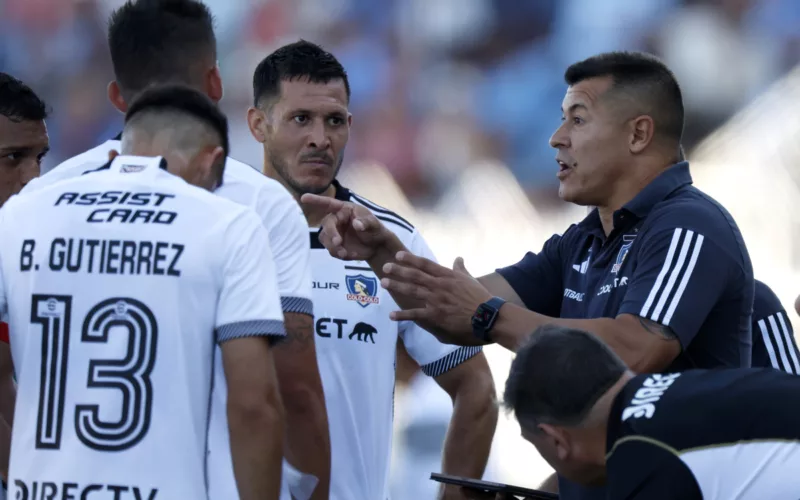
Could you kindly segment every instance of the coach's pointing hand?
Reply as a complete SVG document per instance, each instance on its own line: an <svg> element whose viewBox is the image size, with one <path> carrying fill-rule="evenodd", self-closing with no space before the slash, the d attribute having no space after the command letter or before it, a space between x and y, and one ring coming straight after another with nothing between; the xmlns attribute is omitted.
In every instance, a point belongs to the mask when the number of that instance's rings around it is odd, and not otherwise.
<svg viewBox="0 0 800 500"><path fill-rule="evenodd" d="M333 257L343 260L370 260L378 249L396 237L392 232L385 228L370 210L356 204L329 197L310 194L303 194L300 200L303 205L327 213L320 225L319 241L326 248Z"/></svg>
<svg viewBox="0 0 800 500"><path fill-rule="evenodd" d="M479 305L493 297L486 288L470 275L465 266L462 258L457 258L452 270L442 266L428 259L414 255L408 252L399 252L396 257L396 263L385 264L383 268L386 277L381 280L381 285L395 295L404 296L425 306L393 312L390 317L396 321L409 320L418 322L443 342L458 345L484 345L482 341L475 337L472 331L472 317Z"/></svg>

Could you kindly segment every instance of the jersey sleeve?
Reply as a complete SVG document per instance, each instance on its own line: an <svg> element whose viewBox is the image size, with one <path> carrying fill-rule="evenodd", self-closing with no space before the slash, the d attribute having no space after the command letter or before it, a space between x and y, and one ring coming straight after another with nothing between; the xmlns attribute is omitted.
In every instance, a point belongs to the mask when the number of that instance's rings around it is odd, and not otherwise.
<svg viewBox="0 0 800 500"><path fill-rule="evenodd" d="M666 216L640 235L641 240L635 268L628 282L628 288L618 314L633 314L671 328L685 349L692 341L710 313L717 305L735 276L742 273L738 262L715 241L713 231L700 231L688 229L680 222L687 218ZM746 286L745 279L733 286Z"/></svg>
<svg viewBox="0 0 800 500"><path fill-rule="evenodd" d="M563 279L561 249L562 236L555 235L546 241L540 253L528 252L518 263L496 270L510 285L520 297L527 308L538 313L550 316L558 317L560 313L563 289Z"/></svg>
<svg viewBox="0 0 800 500"><path fill-rule="evenodd" d="M754 303L752 328L753 336L753 366L771 367L792 374L800 375L800 353L794 335L792 325L780 301L773 291L764 283L756 281Z"/></svg>
<svg viewBox="0 0 800 500"><path fill-rule="evenodd" d="M431 377L438 377L478 354L483 349L479 346L461 347L442 343L434 336L413 322L409 321L400 322L399 332L408 353L417 363L425 374ZM415 254L436 261L435 257L421 235L415 230L408 249Z"/></svg>
<svg viewBox="0 0 800 500"><path fill-rule="evenodd" d="M222 271L222 285L218 300L216 314L216 339L219 344L232 339L250 336L259 336L284 337L285 333L274 265L269 247L267 233L256 214L248 209L235 218L223 236L224 248Z"/></svg>
<svg viewBox="0 0 800 500"><path fill-rule="evenodd" d="M308 225L299 205L287 192L280 196L264 191L258 201L258 213L269 233L269 242L275 264L282 307L284 312L299 313L313 315L312 292L312 279Z"/></svg>

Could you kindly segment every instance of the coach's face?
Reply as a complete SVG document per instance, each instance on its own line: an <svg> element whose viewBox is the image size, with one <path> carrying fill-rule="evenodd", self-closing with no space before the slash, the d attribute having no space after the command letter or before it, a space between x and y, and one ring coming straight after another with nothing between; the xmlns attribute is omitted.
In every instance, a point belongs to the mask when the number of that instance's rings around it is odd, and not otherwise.
<svg viewBox="0 0 800 500"><path fill-rule="evenodd" d="M49 149L49 140L46 126L43 120L13 121L7 117L0 115L0 207L12 196L20 192L25 185L40 174L41 161Z"/></svg>
<svg viewBox="0 0 800 500"><path fill-rule="evenodd" d="M348 141L352 118L348 111L348 99L344 83L340 78L325 83L311 83L306 78L281 82L281 92L279 97L265 113L265 119L259 123L250 120L251 130L259 141L263 135L266 158L265 173L278 179L297 196L306 193L320 194L329 189L341 166L346 145Z"/></svg>
<svg viewBox="0 0 800 500"><path fill-rule="evenodd" d="M558 150L556 157L559 169L557 175L560 182L559 195L563 200L581 205L605 206L613 194L613 188L625 170L625 158L628 153L628 131L625 118L608 98L608 92L612 85L611 77L589 78L569 87L562 104L562 124L550 139L550 145Z"/></svg>
<svg viewBox="0 0 800 500"><path fill-rule="evenodd" d="M602 485L605 480L604 454L600 454L600 464L592 451L592 442L596 440L597 436L590 436L591 430L553 426L541 423L535 431L522 424L522 437L533 444L542 456L554 470L571 481L587 485ZM605 443L605 436L600 436L601 441Z"/></svg>

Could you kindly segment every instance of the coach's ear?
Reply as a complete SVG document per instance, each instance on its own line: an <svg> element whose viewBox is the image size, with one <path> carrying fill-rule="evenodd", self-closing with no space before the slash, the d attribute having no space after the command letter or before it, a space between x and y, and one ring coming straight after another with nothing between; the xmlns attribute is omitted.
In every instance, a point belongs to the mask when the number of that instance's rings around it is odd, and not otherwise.
<svg viewBox="0 0 800 500"><path fill-rule="evenodd" d="M118 83L114 80L109 83L107 89L108 96L110 101L115 108L124 114L126 113L128 108L127 104L123 98Z"/></svg>

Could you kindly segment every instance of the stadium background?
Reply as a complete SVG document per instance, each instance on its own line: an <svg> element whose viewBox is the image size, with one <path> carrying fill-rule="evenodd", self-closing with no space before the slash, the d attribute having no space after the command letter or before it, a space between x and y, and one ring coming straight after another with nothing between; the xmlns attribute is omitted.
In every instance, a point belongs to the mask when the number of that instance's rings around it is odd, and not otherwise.
<svg viewBox="0 0 800 500"><path fill-rule="evenodd" d="M476 276L519 259L527 250L538 249L546 238L582 217L586 211L557 201L554 156L546 141L560 119L559 106L564 90L562 72L570 63L603 50L644 49L662 56L673 69L682 85L687 109L686 145L696 183L731 210L745 236L758 278L770 284L791 312L800 272L800 54L800 1L788 0L205 0L217 18L219 60L226 86L222 107L230 117L233 157L260 166L260 146L252 140L243 117L251 97L251 74L258 61L277 46L302 37L321 44L340 58L350 76L354 122L343 174L349 187L402 214L420 228L441 261L448 263L460 254ZM26 81L47 100L54 112L48 122L53 150L45 162L44 170L113 136L120 130L121 117L104 98L111 71L105 40L105 18L123 0L0 0L0 69ZM415 378L398 390L393 491L396 498L432 498L433 485L425 479L439 459L432 453L449 417L447 397L434 384ZM528 486L536 486L550 471L532 447L519 438L517 423L505 416L498 427L488 477ZM500 391L511 355L494 345L486 350Z"/></svg>

